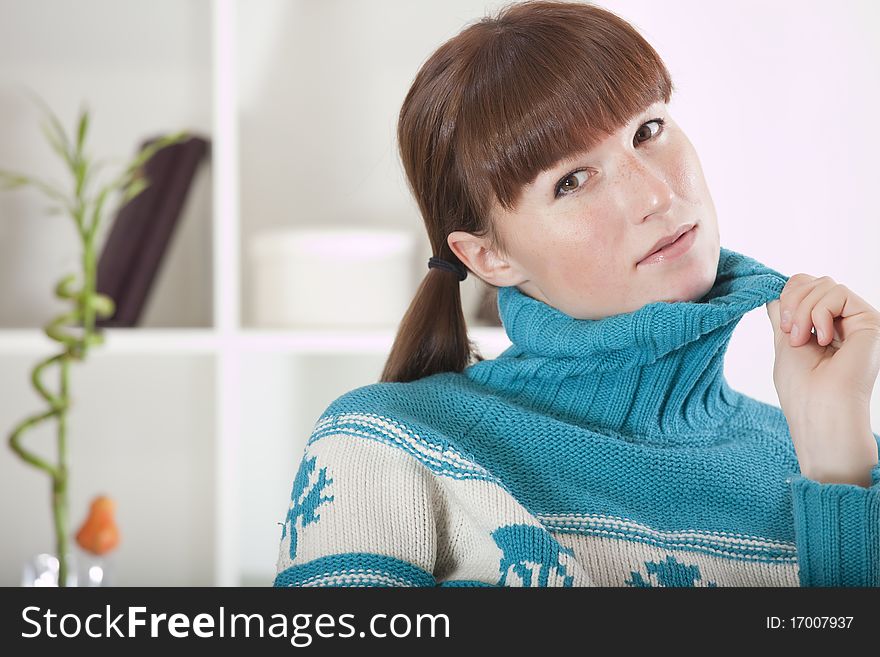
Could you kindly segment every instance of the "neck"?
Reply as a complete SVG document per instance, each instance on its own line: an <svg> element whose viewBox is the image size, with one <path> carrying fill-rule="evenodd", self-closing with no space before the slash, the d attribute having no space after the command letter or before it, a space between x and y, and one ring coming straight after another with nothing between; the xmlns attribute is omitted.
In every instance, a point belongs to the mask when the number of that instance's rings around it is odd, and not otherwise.
<svg viewBox="0 0 880 657"><path fill-rule="evenodd" d="M730 388L723 374L723 360L733 331L744 314L778 297L788 278L744 255L722 248L715 282L711 290L699 300L690 302L654 302L635 311L595 320L576 319L521 292L516 286L498 288L498 311L512 346L496 359L478 363L467 370L469 377L513 401L567 422L639 442L712 442L718 439L718 429L736 408L741 395Z"/></svg>

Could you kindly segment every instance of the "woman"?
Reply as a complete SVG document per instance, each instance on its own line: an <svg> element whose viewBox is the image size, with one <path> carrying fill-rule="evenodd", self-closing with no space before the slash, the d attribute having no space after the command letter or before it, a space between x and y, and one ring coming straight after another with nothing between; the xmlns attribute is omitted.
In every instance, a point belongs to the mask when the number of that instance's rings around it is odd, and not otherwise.
<svg viewBox="0 0 880 657"><path fill-rule="evenodd" d="M880 585L880 439L870 429L869 402L880 364L880 313L829 277L785 276L743 255L721 247L714 206L692 144L667 111L673 85L660 57L629 24L608 11L581 3L527 2L470 26L441 46L419 70L401 110L398 129L401 156L435 254L398 334L380 382L353 390L333 402L317 422L296 477L282 535L276 586L580 586ZM775 338L774 379L781 407L764 404L731 389L723 375L723 355L742 315L765 303ZM458 285L470 271L497 289L499 314L513 345L496 359L484 360L468 341Z"/></svg>

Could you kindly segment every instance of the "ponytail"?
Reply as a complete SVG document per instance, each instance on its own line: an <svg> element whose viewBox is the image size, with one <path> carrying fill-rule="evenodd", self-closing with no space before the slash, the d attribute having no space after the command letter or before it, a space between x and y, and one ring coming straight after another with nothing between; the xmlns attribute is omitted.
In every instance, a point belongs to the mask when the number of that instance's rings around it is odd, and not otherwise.
<svg viewBox="0 0 880 657"><path fill-rule="evenodd" d="M396 337L380 378L380 382L408 382L442 372L461 372L473 361L483 360L474 343L469 339L461 301L460 283L456 273L439 268L429 268L400 324ZM456 257L450 253L442 258L449 261Z"/></svg>

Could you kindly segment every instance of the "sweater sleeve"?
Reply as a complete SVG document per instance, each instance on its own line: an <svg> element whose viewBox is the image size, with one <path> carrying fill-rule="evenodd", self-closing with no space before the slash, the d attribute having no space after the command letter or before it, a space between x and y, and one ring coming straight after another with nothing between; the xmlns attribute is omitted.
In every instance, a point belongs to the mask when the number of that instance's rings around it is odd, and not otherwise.
<svg viewBox="0 0 880 657"><path fill-rule="evenodd" d="M880 586L880 462L871 470L871 485L867 488L853 484L821 483L799 474L794 474L787 480L791 485L795 535L798 556L800 585L804 587L827 586ZM880 449L880 437L874 435Z"/></svg>
<svg viewBox="0 0 880 657"><path fill-rule="evenodd" d="M308 443L293 483L289 507L284 519L274 586L335 586L348 587L371 586L436 586L433 570L436 556L437 534L434 518L434 485L432 473L402 448L356 436L333 434Z"/></svg>

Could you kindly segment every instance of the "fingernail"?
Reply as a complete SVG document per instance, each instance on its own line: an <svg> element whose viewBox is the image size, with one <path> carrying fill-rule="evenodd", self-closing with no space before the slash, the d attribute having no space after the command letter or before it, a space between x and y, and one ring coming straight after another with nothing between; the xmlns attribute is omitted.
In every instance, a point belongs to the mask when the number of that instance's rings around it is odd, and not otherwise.
<svg viewBox="0 0 880 657"><path fill-rule="evenodd" d="M792 326L791 331L792 338L794 339L798 338L799 328L796 324Z"/></svg>
<svg viewBox="0 0 880 657"><path fill-rule="evenodd" d="M817 334L818 340L820 343L825 340L824 339L824 333L821 329L817 329Z"/></svg>
<svg viewBox="0 0 880 657"><path fill-rule="evenodd" d="M782 313L781 320L782 325L786 325L790 322L791 318L791 312L788 310L786 310Z"/></svg>

